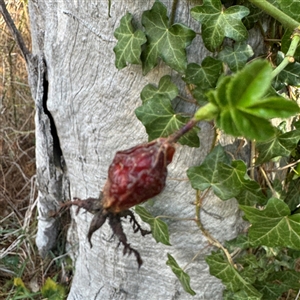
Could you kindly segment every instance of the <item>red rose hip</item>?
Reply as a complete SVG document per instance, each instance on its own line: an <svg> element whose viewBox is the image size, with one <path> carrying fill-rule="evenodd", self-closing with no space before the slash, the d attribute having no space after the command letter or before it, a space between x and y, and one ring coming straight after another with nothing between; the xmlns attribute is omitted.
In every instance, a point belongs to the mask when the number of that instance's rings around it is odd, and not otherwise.
<svg viewBox="0 0 300 300"><path fill-rule="evenodd" d="M121 211L126 210L133 206L143 202L159 194L164 188L167 175L167 166L172 160L175 150L173 143L170 143L168 139L164 138L160 138L151 142L134 147L127 150L117 152L113 161L108 170L108 178L103 190L103 208L111 212L118 213Z"/></svg>
<svg viewBox="0 0 300 300"><path fill-rule="evenodd" d="M123 230L121 222L121 218L129 218L133 228L134 232L139 232L144 236L152 232L143 229L136 220L134 214L128 209L131 207L141 203L157 195L164 189L167 175L167 165L171 163L175 150L174 144L181 135L181 131L175 135L168 138L160 138L148 143L142 144L126 150L117 152L108 170L108 177L101 194L99 198L90 198L83 200L76 198L72 201L67 202L62 205L60 210L73 205L78 206L77 213L81 207L94 215L87 236L91 246L92 246L91 240L93 233L101 227L107 219L112 230L124 247L123 253L134 253L140 268L143 262L138 251L131 247Z"/></svg>

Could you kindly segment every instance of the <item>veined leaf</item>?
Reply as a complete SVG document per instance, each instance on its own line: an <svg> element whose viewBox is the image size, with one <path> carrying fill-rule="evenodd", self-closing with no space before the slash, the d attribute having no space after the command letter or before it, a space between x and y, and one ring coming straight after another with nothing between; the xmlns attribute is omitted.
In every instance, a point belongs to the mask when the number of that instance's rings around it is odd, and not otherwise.
<svg viewBox="0 0 300 300"><path fill-rule="evenodd" d="M206 57L202 62L201 66L195 63L188 64L185 76L183 80L189 84L192 84L196 86L191 91L193 96L197 101L199 105L203 105L207 103L207 99L206 92L210 89L215 87L220 76L222 71L223 65L222 67L222 62L218 60L211 57Z"/></svg>
<svg viewBox="0 0 300 300"><path fill-rule="evenodd" d="M206 257L206 261L210 268L210 273L214 276L222 280L223 284L231 291L235 293L246 294L248 298L246 299L262 299L262 295L252 286L250 282L243 278L233 266L224 258L223 254L214 252L212 254Z"/></svg>
<svg viewBox="0 0 300 300"><path fill-rule="evenodd" d="M228 251L232 252L233 251L237 248L239 248L243 250L248 249L251 247L247 234L239 234L237 237L229 241L225 241L225 245L228 250Z"/></svg>
<svg viewBox="0 0 300 300"><path fill-rule="evenodd" d="M194 292L190 286L190 276L181 269L174 258L168 252L168 259L166 263L169 267L170 266L173 272L177 277L179 280L185 291L193 296L196 295L195 290Z"/></svg>
<svg viewBox="0 0 300 300"><path fill-rule="evenodd" d="M141 93L141 98L143 102L144 103L157 95L161 95L165 96L169 98L169 100L173 100L178 94L178 89L176 85L171 81L171 77L169 75L165 75L160 79L159 83L158 88L150 84L146 85L143 89Z"/></svg>
<svg viewBox="0 0 300 300"><path fill-rule="evenodd" d="M251 46L244 42L242 43L235 43L233 47L234 48L227 46L218 54L218 58L227 64L230 69L234 72L236 72L242 69L245 65L247 61L250 57L254 55L254 53L251 47Z"/></svg>
<svg viewBox="0 0 300 300"><path fill-rule="evenodd" d="M291 180L288 187L288 191L284 199L284 201L289 207L291 211L293 211L297 208L300 203L300 196L299 192L300 188L300 180L299 178L295 180Z"/></svg>
<svg viewBox="0 0 300 300"><path fill-rule="evenodd" d="M146 42L146 38L144 33L140 30L135 31L131 23L132 19L132 14L128 13L120 20L120 26L115 30L114 34L118 41L117 45L114 47L113 51L115 52L116 58L115 64L118 69L122 69L122 68L126 67L127 63L136 64L141 64L140 55L141 57L141 46Z"/></svg>
<svg viewBox="0 0 300 300"><path fill-rule="evenodd" d="M191 15L202 24L202 36L204 43L208 50L214 52L222 43L225 37L233 38L236 41L242 41L247 39L248 35L247 29L246 29L241 20L243 18L249 14L249 9L243 6L232 6L226 9L223 8L220 0L204 0L203 5L194 7L191 11Z"/></svg>
<svg viewBox="0 0 300 300"><path fill-rule="evenodd" d="M258 142L256 145L259 155L257 159L257 165L268 161L275 157L280 156L288 156L292 153L290 152L295 149L297 144L300 139L300 130L295 130L283 133L277 129L276 135L271 138L267 140L262 142Z"/></svg>
<svg viewBox="0 0 300 300"><path fill-rule="evenodd" d="M149 137L149 141L155 139L159 137L166 137L173 133L182 127L190 118L181 116L180 114L176 114L168 97L160 94L156 94L153 98L149 100L144 104L136 109L135 112L138 119L142 122L145 127ZM197 133L199 129L195 127L192 130L179 139L179 142L184 145L188 145L192 147L199 147L199 139Z"/></svg>
<svg viewBox="0 0 300 300"><path fill-rule="evenodd" d="M256 181L252 180L245 174L244 178L242 178L241 183L242 186L239 194L235 196L236 199L240 205L246 205L250 206L258 203L259 204L265 204L266 200L267 200L265 195L263 193L260 186Z"/></svg>
<svg viewBox="0 0 300 300"><path fill-rule="evenodd" d="M281 88L285 85L299 86L300 84L300 63L296 62L294 62L285 67L279 74L275 79L276 88L277 90ZM277 64L279 65L284 58L284 54L282 52L278 52L277 55Z"/></svg>
<svg viewBox="0 0 300 300"><path fill-rule="evenodd" d="M248 8L250 12L249 15L248 15L242 19L243 23L248 30L249 30L254 27L255 23L262 17L263 11L259 8L254 5L250 2L241 0L242 1L238 1L237 4L241 3L244 6Z"/></svg>
<svg viewBox="0 0 300 300"><path fill-rule="evenodd" d="M256 286L259 291L264 294L264 300L271 300L278 299L285 292L287 292L292 289L299 290L300 273L295 271L289 270L283 270L285 271L273 272L269 277L268 275L267 281L261 281L256 283Z"/></svg>
<svg viewBox="0 0 300 300"><path fill-rule="evenodd" d="M249 64L233 77L229 85L228 84L227 96L232 106L239 107L247 107L259 103L258 99L262 98L268 90L272 80L272 69L270 65L266 61L262 60L257 60L250 64Z"/></svg>
<svg viewBox="0 0 300 300"><path fill-rule="evenodd" d="M164 244L167 245L171 245L169 241L169 235L168 228L167 224L160 219L158 218L153 217L144 207L138 205L136 206L135 207L135 212L140 216L142 220L150 225L152 234L157 243L159 242Z"/></svg>
<svg viewBox="0 0 300 300"><path fill-rule="evenodd" d="M259 141L269 139L274 135L275 131L273 127L268 119L275 117L280 117L282 118L294 115L299 112L299 108L297 104L280 97L272 97L264 99L263 97L269 90L272 78L272 69L266 61L257 60L246 66L242 71L238 72L233 76L223 78L218 84L216 89L212 90L207 93L208 100L214 104L220 107L220 113L216 119L216 125L230 135L237 136L242 136Z"/></svg>
<svg viewBox="0 0 300 300"><path fill-rule="evenodd" d="M210 187L211 187L213 191L220 199L225 200L235 197L240 204L252 205L256 203L264 203L265 198L258 183L250 179L247 174L247 169L245 163L239 160L233 161L230 165L230 159L226 154L222 146L218 145L207 156L200 166L192 167L188 169L187 174L193 188L202 191Z"/></svg>
<svg viewBox="0 0 300 300"><path fill-rule="evenodd" d="M186 26L181 24L176 24L170 25L168 16L167 15L167 8L160 2L156 0L151 10L145 11L142 16L142 23L145 28L146 35L148 41L142 54L143 70L144 75L157 65L158 56L168 65L182 74L185 70L187 61L185 48L190 45L195 36L195 32Z"/></svg>
<svg viewBox="0 0 300 300"><path fill-rule="evenodd" d="M252 224L249 230L249 237L251 244L255 246L262 245L273 247L279 246L284 247L288 247L299 250L300 248L300 214L291 215L288 205L281 200L276 198L270 198L264 210L261 210L247 206L239 206L244 212L246 217Z"/></svg>
<svg viewBox="0 0 300 300"><path fill-rule="evenodd" d="M188 64L184 80L189 84L193 84L202 88L203 89L207 89L214 88L221 73L222 69L222 65L221 61L218 60L208 56L202 62L201 66L195 63Z"/></svg>
<svg viewBox="0 0 300 300"><path fill-rule="evenodd" d="M292 0L276 0L276 1L279 6L281 10L291 17L299 22L300 22L300 6L298 1Z"/></svg>
<svg viewBox="0 0 300 300"><path fill-rule="evenodd" d="M221 162L229 164L230 160L226 153L221 145L217 145L205 158L205 159L201 165L197 167L190 167L187 171L187 175L190 181L193 188L199 190L203 191L208 188L212 186L213 184L218 183L218 164Z"/></svg>
<svg viewBox="0 0 300 300"><path fill-rule="evenodd" d="M243 136L250 139L255 139L259 141L267 139L274 135L274 129L269 121L252 115L244 112L237 109L232 108L231 110L222 111L220 115L216 120L217 126L222 129L227 133L237 137L239 136Z"/></svg>
<svg viewBox="0 0 300 300"><path fill-rule="evenodd" d="M252 105L245 108L243 108L243 110L253 115L264 118L271 119L277 117L283 118L287 118L294 115L298 112L299 112L299 107L296 102L294 102L290 100L286 100L285 98L281 97L269 97L271 98L266 98Z"/></svg>

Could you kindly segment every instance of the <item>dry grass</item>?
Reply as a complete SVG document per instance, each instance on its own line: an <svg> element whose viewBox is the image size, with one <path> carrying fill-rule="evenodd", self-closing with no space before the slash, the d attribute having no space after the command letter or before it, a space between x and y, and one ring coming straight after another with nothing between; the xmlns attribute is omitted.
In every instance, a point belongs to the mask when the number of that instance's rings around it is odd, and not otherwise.
<svg viewBox="0 0 300 300"><path fill-rule="evenodd" d="M58 269L50 258L45 261L41 261L34 243L36 231L36 217L35 160L34 106L27 80L27 74L25 62L2 17L0 17L0 299L16 299L16 289L14 285L14 278L21 278L27 288L31 291L39 291L47 276L53 278ZM25 41L26 45L30 48L30 32L26 0L6 0L8 10ZM40 299L40 294L32 297L27 296L23 299Z"/></svg>

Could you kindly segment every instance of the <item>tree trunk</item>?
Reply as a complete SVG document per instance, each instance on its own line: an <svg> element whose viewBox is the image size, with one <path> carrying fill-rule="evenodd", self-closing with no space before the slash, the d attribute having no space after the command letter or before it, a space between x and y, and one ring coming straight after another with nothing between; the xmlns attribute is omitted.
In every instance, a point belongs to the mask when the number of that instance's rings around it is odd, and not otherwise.
<svg viewBox="0 0 300 300"><path fill-rule="evenodd" d="M128 11L139 18L143 10L150 9L154 1L112 1L109 17L109 1L68 1L31 0L29 3L33 43L33 54L39 58L40 69L37 86L41 93L35 98L37 109L36 115L37 171L39 186L39 224L37 244L43 256L55 245L59 223L48 214L62 202L73 197L83 198L98 197L107 177L107 171L116 151L128 148L148 140L144 128L133 112L141 103L139 95L143 87L148 83L156 84L163 75L170 74L175 82L180 77L162 63L146 76L142 76L140 66L130 66L120 71L115 68L113 48L117 44L112 32L119 26L120 18ZM92 215L81 210L77 216L72 208L72 223L69 230L69 250L74 259L75 273L68 299L193 299L184 290L166 263L168 253L173 255L182 268L189 263L185 270L191 277L191 286L197 294L196 299L222 299L222 283L210 274L204 257L213 249L193 221L175 219L175 218L192 219L195 213L195 192L186 179L186 168L199 164L208 152L212 144L213 132L211 125L202 123L200 135L201 148L191 148L178 145L174 159L169 168L167 186L161 195L146 205L151 214L175 217L164 220L169 224L171 246L157 244L150 234L144 237L132 233L131 225L125 219L123 226L131 246L139 251L144 262L139 270L134 255L124 256L122 246L118 247L118 242L107 223L93 235L91 249L86 237ZM243 226L235 199L223 202L212 195L206 198L201 215L204 226L221 242L233 238ZM190 1L179 1L175 20L189 25L192 21L189 17ZM199 63L206 54L199 37L193 43L199 43L193 60ZM170 11L173 1L164 1ZM186 109L184 103L179 102L180 106Z"/></svg>

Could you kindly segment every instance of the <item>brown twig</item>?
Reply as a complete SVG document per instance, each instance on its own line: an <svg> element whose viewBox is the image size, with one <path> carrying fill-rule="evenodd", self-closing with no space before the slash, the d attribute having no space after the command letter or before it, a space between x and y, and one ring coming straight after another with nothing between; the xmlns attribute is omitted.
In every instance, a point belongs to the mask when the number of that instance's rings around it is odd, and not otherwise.
<svg viewBox="0 0 300 300"><path fill-rule="evenodd" d="M11 16L7 10L6 7L4 0L0 0L0 11L12 35L14 39L18 45L20 49L22 54L28 64L28 58L29 60L30 53L24 42L23 38L17 28Z"/></svg>

